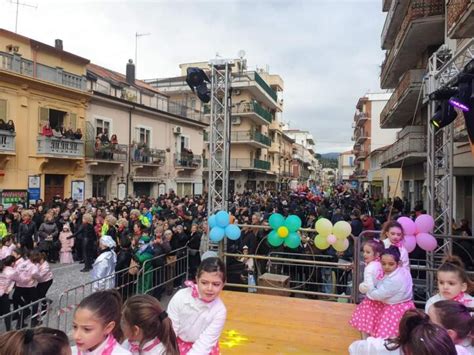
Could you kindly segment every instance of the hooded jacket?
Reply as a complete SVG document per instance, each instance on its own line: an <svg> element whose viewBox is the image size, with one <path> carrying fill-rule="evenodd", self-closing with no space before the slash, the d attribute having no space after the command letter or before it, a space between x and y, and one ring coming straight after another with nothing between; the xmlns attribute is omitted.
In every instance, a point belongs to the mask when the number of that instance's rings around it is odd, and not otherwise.
<svg viewBox="0 0 474 355"><path fill-rule="evenodd" d="M102 251L95 261L91 273L92 280L97 282L93 282L93 291L103 290L108 289L114 288L115 284L115 278L114 273L117 260L117 257L114 251L108 248Z"/></svg>

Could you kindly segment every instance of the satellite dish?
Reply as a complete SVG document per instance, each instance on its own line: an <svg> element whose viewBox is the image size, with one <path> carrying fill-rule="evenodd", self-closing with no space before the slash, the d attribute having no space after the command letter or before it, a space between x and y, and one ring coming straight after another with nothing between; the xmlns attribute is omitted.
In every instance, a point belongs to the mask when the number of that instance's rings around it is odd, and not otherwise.
<svg viewBox="0 0 474 355"><path fill-rule="evenodd" d="M239 58L241 59L245 57L246 53L244 50L239 50L238 55Z"/></svg>

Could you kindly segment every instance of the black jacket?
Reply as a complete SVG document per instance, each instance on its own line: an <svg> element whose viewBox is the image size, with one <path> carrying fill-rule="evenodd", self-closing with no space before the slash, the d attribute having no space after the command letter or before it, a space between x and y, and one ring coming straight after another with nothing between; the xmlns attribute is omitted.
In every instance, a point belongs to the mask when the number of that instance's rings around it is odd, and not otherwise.
<svg viewBox="0 0 474 355"><path fill-rule="evenodd" d="M31 222L27 224L23 223L20 223L18 229L18 235L17 239L20 243L25 244L31 241L35 241L36 239L37 230L36 225L35 223L31 221Z"/></svg>
<svg viewBox="0 0 474 355"><path fill-rule="evenodd" d="M123 249L118 253L117 257L117 261L115 269L115 271L118 271L123 270L129 267L132 257L132 253L131 249Z"/></svg>

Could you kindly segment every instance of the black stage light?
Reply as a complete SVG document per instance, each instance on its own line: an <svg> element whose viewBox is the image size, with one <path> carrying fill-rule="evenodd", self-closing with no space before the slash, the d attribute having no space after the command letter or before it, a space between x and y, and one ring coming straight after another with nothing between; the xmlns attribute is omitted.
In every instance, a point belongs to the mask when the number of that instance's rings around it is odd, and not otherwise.
<svg viewBox="0 0 474 355"><path fill-rule="evenodd" d="M193 67L189 67L188 69L187 67L187 72L186 81L189 86L193 92L195 91L196 87L200 86L201 85L205 82L210 82L209 78L203 70L199 68Z"/></svg>

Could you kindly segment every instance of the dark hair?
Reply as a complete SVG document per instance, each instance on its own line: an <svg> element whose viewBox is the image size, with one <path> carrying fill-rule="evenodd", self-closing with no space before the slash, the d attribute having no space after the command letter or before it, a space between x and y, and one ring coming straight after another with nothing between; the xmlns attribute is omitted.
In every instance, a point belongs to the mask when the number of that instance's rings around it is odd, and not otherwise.
<svg viewBox="0 0 474 355"><path fill-rule="evenodd" d="M398 222L394 220L390 220L392 221L388 221L383 224L381 234L381 235L384 239L386 234L390 229L395 227L400 229L402 232L403 235L404 233L403 226Z"/></svg>
<svg viewBox="0 0 474 355"><path fill-rule="evenodd" d="M450 300L437 301L433 306L440 322L445 329L450 329L455 331L458 339L463 340L471 337L474 331L474 320L471 315L469 309L464 305L458 302Z"/></svg>
<svg viewBox="0 0 474 355"><path fill-rule="evenodd" d="M384 255L391 255L394 259L396 263L399 263L400 261L401 256L399 248L395 246L392 245L388 248L384 249L382 253L381 252L381 257Z"/></svg>
<svg viewBox="0 0 474 355"><path fill-rule="evenodd" d="M143 331L143 339L140 346L156 337L158 338L165 348L167 355L179 355L177 340L172 324L171 320L166 313L157 299L149 295L136 295L126 300L123 308L122 315L124 320L131 326L137 326Z"/></svg>
<svg viewBox="0 0 474 355"><path fill-rule="evenodd" d="M454 343L445 329L430 322L429 317L423 311L415 309L407 310L399 323L399 337L385 340L385 348L390 351L395 350L400 348L405 353L420 355L456 355L457 353Z"/></svg>
<svg viewBox="0 0 474 355"><path fill-rule="evenodd" d="M0 335L0 348L2 354L15 355L48 355L52 354L59 355L63 355L68 354L66 350L70 347L68 338L64 332L50 328L43 327L38 328L10 331Z"/></svg>
<svg viewBox="0 0 474 355"><path fill-rule="evenodd" d="M120 247L125 248L130 248L131 244L130 238L127 236L122 236L119 241L120 241Z"/></svg>
<svg viewBox="0 0 474 355"><path fill-rule="evenodd" d="M36 249L32 251L31 250L29 257L30 261L33 263L38 263L42 260L46 260L46 254Z"/></svg>
<svg viewBox="0 0 474 355"><path fill-rule="evenodd" d="M11 252L14 252L20 256L20 258L28 258L29 254L29 251L24 248L16 248Z"/></svg>
<svg viewBox="0 0 474 355"><path fill-rule="evenodd" d="M0 272L2 272L4 268L8 266L12 266L15 262L16 261L14 257L10 255L11 256L8 256L2 260L0 260Z"/></svg>
<svg viewBox="0 0 474 355"><path fill-rule="evenodd" d="M438 269L438 272L452 272L456 273L463 283L467 283L467 292L470 293L473 288L473 283L467 274L465 270L464 264L461 259L457 256L453 255L448 255L443 258L442 263Z"/></svg>
<svg viewBox="0 0 474 355"><path fill-rule="evenodd" d="M105 325L113 321L115 325L112 333L116 340L120 342L123 340L123 334L120 327L121 314L122 300L120 294L115 290L107 290L103 291L98 291L93 293L82 300L76 310L81 309L88 309Z"/></svg>
<svg viewBox="0 0 474 355"><path fill-rule="evenodd" d="M226 269L225 265L222 260L216 257L210 257L203 260L197 269L196 278L199 278L203 272L211 273L216 272L220 272L222 275L222 281L226 283Z"/></svg>
<svg viewBox="0 0 474 355"><path fill-rule="evenodd" d="M381 256L384 250L384 243L376 239L370 239L365 242L363 246L369 246L373 251L375 256L376 255Z"/></svg>

